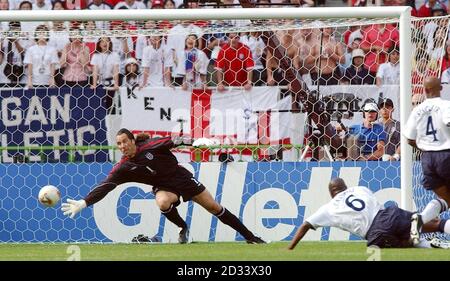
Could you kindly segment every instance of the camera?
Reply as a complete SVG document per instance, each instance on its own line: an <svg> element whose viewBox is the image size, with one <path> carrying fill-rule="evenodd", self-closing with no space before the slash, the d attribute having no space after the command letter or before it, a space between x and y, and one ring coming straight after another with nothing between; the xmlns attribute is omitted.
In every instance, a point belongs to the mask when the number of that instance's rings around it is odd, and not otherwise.
<svg viewBox="0 0 450 281"><path fill-rule="evenodd" d="M342 119L349 119L353 117L355 112L359 112L360 110L359 102L362 100L354 95L356 94L348 93L335 93L330 95L329 95L322 98L322 102L324 103L326 112L331 115L330 116L331 121L341 122Z"/></svg>

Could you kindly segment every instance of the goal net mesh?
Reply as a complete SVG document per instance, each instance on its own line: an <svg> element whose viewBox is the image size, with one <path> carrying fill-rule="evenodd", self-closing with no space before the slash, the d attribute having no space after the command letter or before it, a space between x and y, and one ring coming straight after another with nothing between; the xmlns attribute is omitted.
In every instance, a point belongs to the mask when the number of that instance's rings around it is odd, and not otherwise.
<svg viewBox="0 0 450 281"><path fill-rule="evenodd" d="M296 227L328 200L327 182L333 177L340 176L350 185L368 186L386 207L400 201L400 162L397 157L400 138L399 123L382 123L382 116L406 123L400 118L399 61L399 44L398 18L295 19L291 20L103 21L2 22L0 62L1 112L0 133L1 139L0 242L64 242L68 241L127 242L139 234L160 236L163 242L176 242L177 230L159 214L150 187L140 184L122 185L96 206L86 210L75 220L66 219L58 208L44 208L36 200L40 187L50 184L60 187L64 201L68 198L81 199L99 182L105 178L112 166L122 156L115 146L115 132L124 126L136 133L145 132L153 136L182 136L213 140L198 148L180 146L173 150L179 160L204 183L216 199L229 206L249 227L268 240L290 240ZM423 79L427 76L444 74L447 56L448 17L412 19L412 79L413 101L423 101ZM231 241L243 239L189 203L178 207L192 229L193 238L202 241ZM420 211L433 196L420 185L420 161L414 161L413 187L415 207ZM356 238L328 228L304 238L312 240L347 240ZM287 211L268 220L257 209L273 210L281 209ZM365 121L379 129L375 135L362 127ZM378 140L385 142L384 148L379 150ZM278 198L271 200L270 191ZM237 162L229 165L216 162Z"/></svg>

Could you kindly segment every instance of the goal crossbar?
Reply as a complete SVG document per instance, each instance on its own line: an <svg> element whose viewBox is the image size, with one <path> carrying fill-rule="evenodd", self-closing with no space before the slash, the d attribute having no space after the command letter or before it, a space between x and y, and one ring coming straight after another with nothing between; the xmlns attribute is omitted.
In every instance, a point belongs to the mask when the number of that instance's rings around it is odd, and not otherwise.
<svg viewBox="0 0 450 281"><path fill-rule="evenodd" d="M369 18L392 17L398 17L409 12L411 7L398 6L400 7L364 7L344 8L340 7L318 8L256 8L234 9L194 9L190 10L182 9L142 9L120 10L84 10L81 12L77 10L47 11L3 11L0 15L0 21L34 21L65 21L76 20L80 21L95 20L101 21L116 20L209 20L217 19L219 20L236 19L296 19L307 18L311 19L328 18Z"/></svg>

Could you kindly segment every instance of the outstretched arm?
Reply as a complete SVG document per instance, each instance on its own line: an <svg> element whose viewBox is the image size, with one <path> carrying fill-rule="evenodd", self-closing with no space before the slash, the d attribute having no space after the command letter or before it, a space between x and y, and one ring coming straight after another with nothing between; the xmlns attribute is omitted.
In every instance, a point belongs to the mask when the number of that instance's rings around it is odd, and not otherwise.
<svg viewBox="0 0 450 281"><path fill-rule="evenodd" d="M293 250L296 246L298 243L310 229L314 228L313 227L309 222L305 221L300 227L297 231L288 248L289 250Z"/></svg>
<svg viewBox="0 0 450 281"><path fill-rule="evenodd" d="M123 178L122 173L119 173L119 168L123 163L122 161L117 164L110 173L106 180L105 180L100 184L95 187L84 199L80 200L67 199L67 203L63 203L61 206L61 210L65 213L63 214L71 217L69 218L74 218L76 214L86 207L94 204L101 200L111 191L118 185L127 181Z"/></svg>
<svg viewBox="0 0 450 281"><path fill-rule="evenodd" d="M90 192L84 199L80 200L67 199L67 203L62 203L61 208L65 215L69 216L70 218L74 218L76 214L80 212L80 211L88 206L92 205L96 203L102 199L112 190L117 186L117 184L108 182L104 182L99 185Z"/></svg>

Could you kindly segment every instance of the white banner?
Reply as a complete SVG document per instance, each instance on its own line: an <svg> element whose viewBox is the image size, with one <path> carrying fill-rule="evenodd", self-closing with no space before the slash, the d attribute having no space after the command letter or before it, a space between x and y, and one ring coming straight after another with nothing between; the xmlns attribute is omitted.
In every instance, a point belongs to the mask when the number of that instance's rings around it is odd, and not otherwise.
<svg viewBox="0 0 450 281"><path fill-rule="evenodd" d="M291 97L287 97L279 101L279 87L254 87L251 91L239 90L230 90L223 92L209 91L200 98L198 92L191 93L180 89L162 88L147 88L135 92L135 97L129 97L126 88L121 88L120 92L122 108L122 126L133 131L146 131L154 135L167 135L173 133L179 133L183 123L183 134L188 135L192 134L194 138L202 137L217 138L226 143L262 143L276 142L288 139L291 133L289 129L291 112L279 113L278 110L284 110L289 111L291 107Z"/></svg>
<svg viewBox="0 0 450 281"><path fill-rule="evenodd" d="M279 109L289 111L291 108L291 98L287 97L279 101L279 87L255 87L251 91L239 90L232 90L222 93L213 92L211 99L210 126L210 131L211 137L235 137L238 143L245 143L254 144L261 143L266 144L284 139L289 138L289 131L287 126L290 122L291 112L282 113L278 113Z"/></svg>
<svg viewBox="0 0 450 281"><path fill-rule="evenodd" d="M145 131L149 132L153 135L166 135L172 133L179 133L181 130L181 124L183 124L183 132L189 135L191 126L190 124L191 116L190 111L191 97L191 93L180 89L164 88L146 88L141 91L134 91L135 97L128 97L127 88L120 88L120 94L122 109L122 124L121 126L133 131Z"/></svg>

